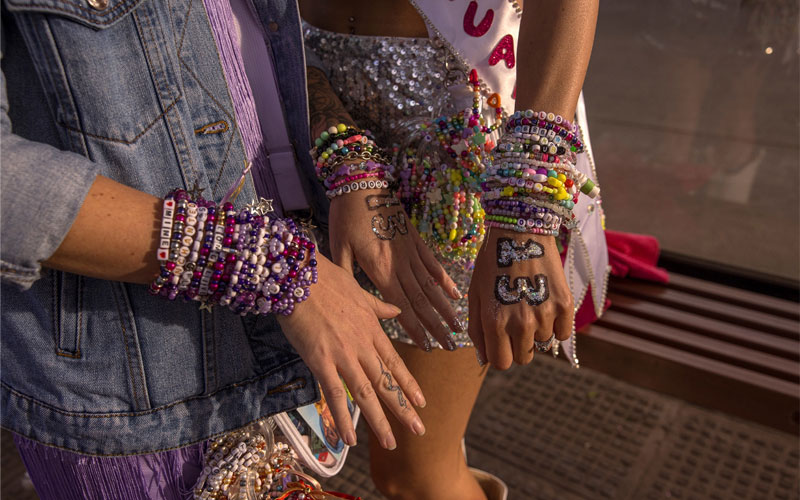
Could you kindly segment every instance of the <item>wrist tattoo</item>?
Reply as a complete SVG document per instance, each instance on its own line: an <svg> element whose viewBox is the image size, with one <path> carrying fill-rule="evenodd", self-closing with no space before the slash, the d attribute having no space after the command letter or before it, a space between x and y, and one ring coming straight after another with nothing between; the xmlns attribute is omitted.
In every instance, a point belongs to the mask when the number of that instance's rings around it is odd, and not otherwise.
<svg viewBox="0 0 800 500"><path fill-rule="evenodd" d="M372 230L379 239L386 240L393 240L397 234L406 235L408 232L407 222L405 214L403 211L399 211L394 215L390 215L385 218L380 213L372 217Z"/></svg>
<svg viewBox="0 0 800 500"><path fill-rule="evenodd" d="M384 195L383 193L379 195L368 195L365 200L368 210L376 210L382 208L388 208L394 206L399 206L400 202L398 198L393 194Z"/></svg>
<svg viewBox="0 0 800 500"><path fill-rule="evenodd" d="M499 303L505 305L510 305L518 303L524 298L530 306L537 306L546 301L549 297L548 281L546 276L542 274L538 274L534 276L533 281L528 277L517 277L514 281L514 286L511 288L511 281L509 275L501 275L496 277L495 290L495 296Z"/></svg>
<svg viewBox="0 0 800 500"><path fill-rule="evenodd" d="M497 241L497 263L498 267L510 267L514 262L518 262L538 258L544 256L544 250L543 246L532 239L528 239L526 242L518 244L515 240L508 238L499 238Z"/></svg>
<svg viewBox="0 0 800 500"><path fill-rule="evenodd" d="M339 123L352 124L353 120L335 93L324 73L318 68L309 67L307 73L307 83L310 117L310 122L312 130L312 137L318 136L324 130Z"/></svg>
<svg viewBox="0 0 800 500"><path fill-rule="evenodd" d="M382 362L379 357L379 363L381 372L381 376L385 379L385 388L390 391L397 393L398 402L401 408L407 408L407 403L400 386L393 383L393 378L391 374L384 369Z"/></svg>

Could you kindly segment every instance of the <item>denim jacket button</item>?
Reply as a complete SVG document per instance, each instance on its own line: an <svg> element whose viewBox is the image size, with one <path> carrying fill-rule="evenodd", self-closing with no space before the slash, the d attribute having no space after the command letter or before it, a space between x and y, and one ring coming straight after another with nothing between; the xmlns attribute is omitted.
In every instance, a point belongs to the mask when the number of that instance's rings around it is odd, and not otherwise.
<svg viewBox="0 0 800 500"><path fill-rule="evenodd" d="M278 25L275 21L268 23L268 27L270 31L275 32L277 32L278 28Z"/></svg>
<svg viewBox="0 0 800 500"><path fill-rule="evenodd" d="M105 10L108 6L108 0L87 0L90 6L95 9L98 10Z"/></svg>

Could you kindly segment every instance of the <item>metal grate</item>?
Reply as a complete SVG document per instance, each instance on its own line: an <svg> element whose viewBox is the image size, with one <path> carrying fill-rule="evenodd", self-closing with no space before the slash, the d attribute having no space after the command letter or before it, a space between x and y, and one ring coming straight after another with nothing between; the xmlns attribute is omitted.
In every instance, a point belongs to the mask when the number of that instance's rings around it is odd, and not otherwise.
<svg viewBox="0 0 800 500"><path fill-rule="evenodd" d="M792 500L800 498L798 478L798 459L797 438L734 420L726 416L700 411L691 407L684 407L661 445L662 449L642 480L642 498L651 499L677 498L690 500L697 499L727 500L766 499Z"/></svg>
<svg viewBox="0 0 800 500"><path fill-rule="evenodd" d="M643 451L665 423L669 405L645 392L584 369L575 370L560 362L540 356L529 369L518 369L506 376L496 376L488 381L478 411L470 424L467 441L472 449L469 459L479 465L491 456L496 472L505 477L516 494L523 498L543 499L562 498L565 492L579 498L606 499L622 498L628 488L627 479L637 466Z"/></svg>

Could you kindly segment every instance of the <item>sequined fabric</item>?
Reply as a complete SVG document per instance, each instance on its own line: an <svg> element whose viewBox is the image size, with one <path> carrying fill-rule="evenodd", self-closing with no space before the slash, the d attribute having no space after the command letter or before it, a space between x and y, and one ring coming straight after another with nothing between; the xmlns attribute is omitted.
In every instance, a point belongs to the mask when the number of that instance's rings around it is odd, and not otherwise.
<svg viewBox="0 0 800 500"><path fill-rule="evenodd" d="M445 45L436 39L348 35L326 31L304 23L306 50L314 52L320 60L334 90L357 124L372 131L379 143L384 145L403 144L406 138L398 136L398 131L406 131L415 124L469 105L471 96L466 90L467 69ZM472 273L457 264L439 259L465 298L453 303L454 310L467 326L468 301L467 294ZM390 338L413 343L396 320L383 321L384 328ZM457 347L473 346L466 332L453 334ZM372 284L361 275L359 281L373 293L379 294ZM439 347L438 343L433 339L431 345Z"/></svg>
<svg viewBox="0 0 800 500"><path fill-rule="evenodd" d="M441 113L451 95L450 88L466 89L467 69L438 39L349 35L325 31L304 23L306 50L310 50L319 56L333 88L358 125L371 130L384 147L403 142L403 138L391 134L408 123L430 119ZM469 106L471 96L465 92L466 100L461 107Z"/></svg>

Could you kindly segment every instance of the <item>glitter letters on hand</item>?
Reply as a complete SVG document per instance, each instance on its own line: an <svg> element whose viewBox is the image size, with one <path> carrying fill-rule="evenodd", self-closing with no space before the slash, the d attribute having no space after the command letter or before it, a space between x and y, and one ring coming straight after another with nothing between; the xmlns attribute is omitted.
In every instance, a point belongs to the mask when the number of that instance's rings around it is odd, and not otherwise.
<svg viewBox="0 0 800 500"><path fill-rule="evenodd" d="M407 222L405 214L403 211L399 211L394 215L390 215L386 218L380 214L373 216L372 221L372 230L379 239L386 240L391 240L395 238L396 234L406 235L408 232Z"/></svg>
<svg viewBox="0 0 800 500"><path fill-rule="evenodd" d="M394 206L399 206L400 202L398 198L393 194L381 194L377 195L368 195L365 200L368 210L376 210L382 208L386 208Z"/></svg>
<svg viewBox="0 0 800 500"><path fill-rule="evenodd" d="M514 281L514 287L510 286L510 279L509 275L503 275L497 276L495 286L495 295L499 303L506 305L510 305L518 303L524 298L530 306L537 306L546 301L549 297L548 281L546 276L542 274L538 274L533 277L533 283L529 277L517 277Z"/></svg>
<svg viewBox="0 0 800 500"><path fill-rule="evenodd" d="M497 263L498 267L509 267L515 262L527 260L544 256L544 251L543 246L532 239L528 239L526 242L519 244L511 238L499 238L497 241Z"/></svg>

